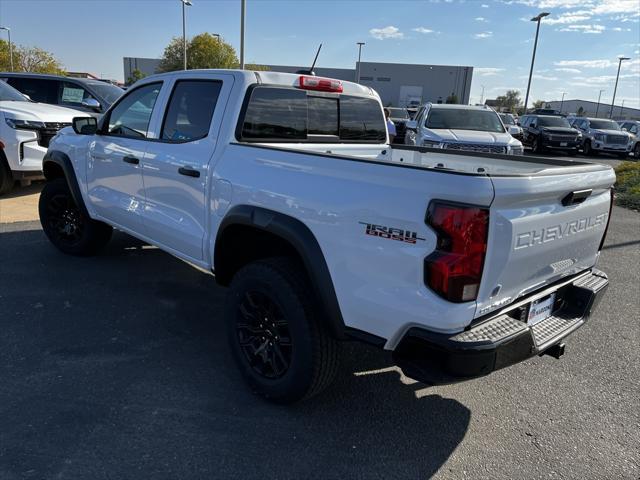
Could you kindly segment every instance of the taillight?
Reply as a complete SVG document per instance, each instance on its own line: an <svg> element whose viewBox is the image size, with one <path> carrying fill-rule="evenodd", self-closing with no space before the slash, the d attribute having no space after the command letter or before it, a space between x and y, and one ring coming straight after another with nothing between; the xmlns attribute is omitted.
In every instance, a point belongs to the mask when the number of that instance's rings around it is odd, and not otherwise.
<svg viewBox="0 0 640 480"><path fill-rule="evenodd" d="M299 88L310 90L341 93L343 90L342 82L338 80L318 77L308 76L303 75L299 77Z"/></svg>
<svg viewBox="0 0 640 480"><path fill-rule="evenodd" d="M609 192L610 194L610 201L609 212L605 228L602 239L601 240L598 251L601 251L604 245L606 238L611 218L613 205L614 203L614 196L613 191L611 188Z"/></svg>
<svg viewBox="0 0 640 480"><path fill-rule="evenodd" d="M426 222L437 234L436 250L425 259L425 269L424 273L426 285L439 295L452 302L465 302L475 300L478 294L483 269L487 243L489 216L489 210L479 207L432 200L428 210Z"/></svg>

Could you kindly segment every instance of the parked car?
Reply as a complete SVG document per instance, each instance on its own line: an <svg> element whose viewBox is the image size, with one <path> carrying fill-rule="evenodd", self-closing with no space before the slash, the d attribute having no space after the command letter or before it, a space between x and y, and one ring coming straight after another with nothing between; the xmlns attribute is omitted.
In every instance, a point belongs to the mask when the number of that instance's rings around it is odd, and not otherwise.
<svg viewBox="0 0 640 480"><path fill-rule="evenodd" d="M396 128L396 135L393 142L395 144L400 144L404 143L405 134L406 128L406 122L410 120L409 114L406 108L401 108L387 107L390 113L390 117L389 117L394 124Z"/></svg>
<svg viewBox="0 0 640 480"><path fill-rule="evenodd" d="M75 110L34 102L7 84L0 81L0 195L6 193L12 189L16 181L28 182L35 179L42 178L42 161L51 140L63 127L71 125L72 118L81 114Z"/></svg>
<svg viewBox="0 0 640 480"><path fill-rule="evenodd" d="M256 392L282 404L310 397L328 386L338 367L340 341L358 339L393 352L393 358L408 376L431 384L450 383L480 376L540 354L562 355L566 337L586 322L608 284L607 276L595 268L606 233L615 178L612 167L592 163L555 161L427 150L413 146L389 146L381 99L369 88L350 82L305 75L234 70L186 71L151 76L139 81L101 118L74 119L73 129L64 129L51 143L43 166L47 181L40 197L39 211L44 233L61 252L74 255L92 255L108 242L114 226L214 274L217 283L229 287L224 319L228 341L241 373ZM494 128L496 138L507 134L494 111L472 109L473 125ZM447 123L471 112L466 108L435 109ZM139 123L139 104L150 106L144 122ZM494 113L490 120L476 116Z"/></svg>
<svg viewBox="0 0 640 480"><path fill-rule="evenodd" d="M547 150L559 151L563 151L572 156L577 154L582 144L582 137L580 131L571 127L566 118L554 115L534 115L528 114L523 116L520 120L523 131L523 144L531 147L534 153L538 154L543 153Z"/></svg>
<svg viewBox="0 0 640 480"><path fill-rule="evenodd" d="M626 158L634 146L633 138L631 134L622 130L618 124L612 120L597 118L576 118L573 124L582 134L582 148L585 155L596 155L599 153L607 153L614 154L622 158Z"/></svg>
<svg viewBox="0 0 640 480"><path fill-rule="evenodd" d="M622 130L627 132L632 136L633 146L631 150L635 159L640 159L640 121L632 121L624 121L618 122Z"/></svg>
<svg viewBox="0 0 640 480"><path fill-rule="evenodd" d="M513 114L507 113L499 113L500 118L505 126L510 132L513 137L521 141L523 137L523 131L517 122Z"/></svg>
<svg viewBox="0 0 640 480"><path fill-rule="evenodd" d="M452 104L435 104L427 103L418 113L416 120L408 122L405 144L452 150L502 154L523 154L523 147L520 141L512 137L510 132L518 133L518 126L505 127L497 113L489 107Z"/></svg>
<svg viewBox="0 0 640 480"><path fill-rule="evenodd" d="M102 81L53 75L26 73L0 72L0 78L36 102L62 106L96 115L104 113L122 94L124 90L110 83Z"/></svg>

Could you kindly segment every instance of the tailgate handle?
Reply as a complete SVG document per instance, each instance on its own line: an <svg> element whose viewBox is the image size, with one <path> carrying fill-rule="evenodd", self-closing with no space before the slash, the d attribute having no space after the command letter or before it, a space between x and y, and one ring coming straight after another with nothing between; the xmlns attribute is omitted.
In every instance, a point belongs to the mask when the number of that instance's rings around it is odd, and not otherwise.
<svg viewBox="0 0 640 480"><path fill-rule="evenodd" d="M565 196L562 200L562 205L567 206L581 203L585 201L592 193L592 189L587 189L585 190L581 190L572 192Z"/></svg>

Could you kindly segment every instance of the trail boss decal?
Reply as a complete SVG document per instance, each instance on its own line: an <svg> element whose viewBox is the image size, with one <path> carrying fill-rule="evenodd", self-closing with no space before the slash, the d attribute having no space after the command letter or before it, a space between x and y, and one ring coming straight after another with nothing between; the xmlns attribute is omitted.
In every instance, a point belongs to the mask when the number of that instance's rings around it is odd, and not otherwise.
<svg viewBox="0 0 640 480"><path fill-rule="evenodd" d="M372 236L400 241L411 244L416 244L418 240L422 241L426 240L417 236L417 232L386 226L374 224L370 224L365 222L359 222L359 224L366 226L364 234Z"/></svg>

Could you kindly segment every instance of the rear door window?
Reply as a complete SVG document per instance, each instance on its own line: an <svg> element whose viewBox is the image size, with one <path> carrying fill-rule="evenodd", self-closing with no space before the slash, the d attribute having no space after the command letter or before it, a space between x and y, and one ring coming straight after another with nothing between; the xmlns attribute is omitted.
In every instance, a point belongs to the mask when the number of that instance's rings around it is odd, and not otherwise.
<svg viewBox="0 0 640 480"><path fill-rule="evenodd" d="M256 87L251 91L244 115L239 124L238 138L248 141L301 142L313 143L318 142L358 142L379 143L386 141L386 127L379 102L372 98L358 97L346 95L331 95L290 88L272 87Z"/></svg>
<svg viewBox="0 0 640 480"><path fill-rule="evenodd" d="M186 142L207 137L215 108L222 85L221 81L203 80L181 80L176 82L169 103L162 126L161 139L176 142Z"/></svg>
<svg viewBox="0 0 640 480"><path fill-rule="evenodd" d="M58 93L60 85L60 81L34 78L28 78L10 77L7 82L22 93L28 95L33 101L41 103L58 104Z"/></svg>

